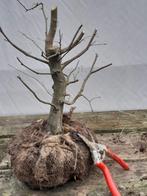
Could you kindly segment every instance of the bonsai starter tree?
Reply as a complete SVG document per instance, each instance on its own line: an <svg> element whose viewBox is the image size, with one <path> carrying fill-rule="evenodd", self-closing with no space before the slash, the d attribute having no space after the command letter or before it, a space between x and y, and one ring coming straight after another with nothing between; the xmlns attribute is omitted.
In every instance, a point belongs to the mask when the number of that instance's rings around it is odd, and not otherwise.
<svg viewBox="0 0 147 196"><path fill-rule="evenodd" d="M54 40L57 29L57 7L51 9L50 26L48 31L48 26L47 17L45 12L43 3L37 3L32 7L28 9L18 0L16 1L24 8L26 12L41 6L41 11L43 15L45 23L45 48L41 55L41 58L34 56L16 45L6 34L1 27L0 32L8 43L21 53L27 57L48 65L49 71L48 73L41 73L34 70L25 65L18 57L17 59L20 64L34 73L42 75L50 75L53 81L53 94L51 102L47 102L39 98L38 96L20 76L17 77L23 85L31 92L38 101L44 104L50 105L49 115L47 120L41 120L34 122L14 137L9 146L9 153L11 156L11 162L14 173L19 180L27 184L32 188L37 188L37 189L53 187L66 183L69 179L81 179L87 175L92 163L89 150L86 146L78 137L76 133L79 132L91 140L93 136L89 129L84 125L79 122L71 120L71 116L74 108L72 107L69 113L63 114L64 104L72 105L82 96L84 97L83 93L86 83L90 77L90 76L111 65L111 64L98 68L95 67L97 61L98 55L96 54L91 66L76 95L71 101L67 100L67 87L71 84L78 82L78 79L71 80L71 77L77 68L78 64L67 75L65 72L65 68L71 63L87 52L94 42L97 31L95 29L84 49L70 59L62 63L64 57L84 40L84 33L82 30L82 25L79 26L68 46L62 49L62 36L60 32L60 38L58 46L54 45Z"/></svg>

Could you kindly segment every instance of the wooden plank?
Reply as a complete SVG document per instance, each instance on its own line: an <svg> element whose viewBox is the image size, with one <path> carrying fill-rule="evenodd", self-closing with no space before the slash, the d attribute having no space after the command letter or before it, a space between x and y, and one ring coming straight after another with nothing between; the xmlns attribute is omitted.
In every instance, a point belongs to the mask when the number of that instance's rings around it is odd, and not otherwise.
<svg viewBox="0 0 147 196"><path fill-rule="evenodd" d="M145 195L147 192L147 178L143 178L143 175L147 173L147 150L143 153L140 152L140 139L142 134L141 131L147 131L147 110L143 110L141 111L108 112L90 113L75 113L73 116L74 119L81 121L89 127L97 132L98 141L104 144L110 145L112 149L123 158L127 160L130 166L130 171L124 171L116 164L108 159L107 159L106 163L109 167L114 179L117 183L120 190L123 196L128 196L131 192L135 196L141 193ZM52 196L76 196L74 195L83 196L104 196L108 195L108 190L101 172L94 168L90 173L89 177L85 178L83 181L71 182L68 183L63 186L52 189L45 192L43 191L33 191L24 185L19 182L12 176L9 158L6 157L7 145L10 138L12 136L18 132L24 127L29 125L33 121L35 120L47 118L47 115L38 115L34 116L25 116L1 117L0 120L0 191L2 195L22 195L27 196L29 195L44 196L48 194ZM109 132L113 132L111 133L104 134L99 133L103 131L103 133ZM117 133L113 133L114 132L119 132Z"/></svg>
<svg viewBox="0 0 147 196"><path fill-rule="evenodd" d="M90 113L92 112L84 113L77 113L73 114L73 119L79 120L80 121L86 124L87 126L88 127L97 132L119 132L123 130L128 131L145 131L147 128L147 110L140 110L136 111L123 111L115 112L117 111L111 112L96 112ZM26 116L0 117L0 138L12 136L13 135L22 128L29 125L31 122L39 119L43 119L47 118L48 115L29 115L31 116Z"/></svg>

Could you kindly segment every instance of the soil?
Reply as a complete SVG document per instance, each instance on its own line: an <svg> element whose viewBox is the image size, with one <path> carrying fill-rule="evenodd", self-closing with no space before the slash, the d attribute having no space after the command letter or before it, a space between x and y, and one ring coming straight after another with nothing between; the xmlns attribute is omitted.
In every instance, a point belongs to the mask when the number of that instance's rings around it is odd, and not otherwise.
<svg viewBox="0 0 147 196"><path fill-rule="evenodd" d="M69 117L68 119L68 114L63 116L63 134L59 135L50 135L47 131L47 120L42 120L34 122L29 126L23 130L20 134L15 136L10 143L8 150L11 157L11 162L14 174L20 181L28 185L33 189L39 189L50 188L58 186L64 184L68 181L72 179L82 179L86 177L89 173L90 168L92 164L92 161L88 147L85 144L78 136L77 133L81 134L88 138L89 140L92 139L92 135L91 131L82 124L77 121L72 121Z"/></svg>

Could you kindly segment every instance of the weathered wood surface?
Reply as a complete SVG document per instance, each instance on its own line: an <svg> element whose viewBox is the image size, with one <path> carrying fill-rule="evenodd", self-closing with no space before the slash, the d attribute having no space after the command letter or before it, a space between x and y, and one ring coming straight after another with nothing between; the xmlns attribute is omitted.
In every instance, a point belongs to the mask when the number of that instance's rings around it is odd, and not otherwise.
<svg viewBox="0 0 147 196"><path fill-rule="evenodd" d="M115 163L113 161L107 160L111 172L121 191L122 195L127 196L127 195L146 196L147 194L147 137L145 140L141 140L143 133L146 138L147 124L147 111L142 111L113 112L89 113L84 113L74 114L74 118L81 121L85 122L87 126L95 130L97 133L98 140L102 143L107 144L116 152L120 155L127 160L130 166L130 171L124 171ZM65 195L74 196L104 196L109 195L108 190L101 172L96 169L94 169L91 171L89 176L82 181L70 182L63 186L53 189L46 191L35 191L29 190L29 188L17 181L12 175L9 161L6 156L7 144L11 136L12 136L23 127L27 126L34 120L45 118L47 117L46 115L38 116L32 116L10 117L4 117L0 118L0 186L0 196L43 196L47 195L56 196L61 196ZM143 152L140 151L140 148L143 144L145 151Z"/></svg>
<svg viewBox="0 0 147 196"><path fill-rule="evenodd" d="M135 130L142 131L147 129L147 110L136 110L138 111L133 111L103 112L96 112L90 113L92 112L78 113L73 114L73 118L81 121L85 123L90 128L96 131L97 132L118 132L122 131L122 129L130 131ZM36 115L32 116L22 116L4 117L0 117L0 138L4 138L9 137L13 135L23 127L28 126L32 121L44 118L47 118L47 115Z"/></svg>

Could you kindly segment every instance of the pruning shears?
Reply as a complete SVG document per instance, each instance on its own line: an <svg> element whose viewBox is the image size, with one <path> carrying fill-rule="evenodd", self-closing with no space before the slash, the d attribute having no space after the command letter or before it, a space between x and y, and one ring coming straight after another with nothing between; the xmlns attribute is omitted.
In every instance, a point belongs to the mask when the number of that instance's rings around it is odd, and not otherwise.
<svg viewBox="0 0 147 196"><path fill-rule="evenodd" d="M112 178L111 174L108 168L103 162L104 159L106 154L111 158L117 162L117 163L121 165L124 170L129 170L129 167L127 163L117 155L104 145L103 144L99 144L94 141L92 142L87 139L87 138L82 135L78 133L78 135L89 148L94 164L102 171L109 189L112 194L112 196L121 196L120 192L119 192L115 183Z"/></svg>

